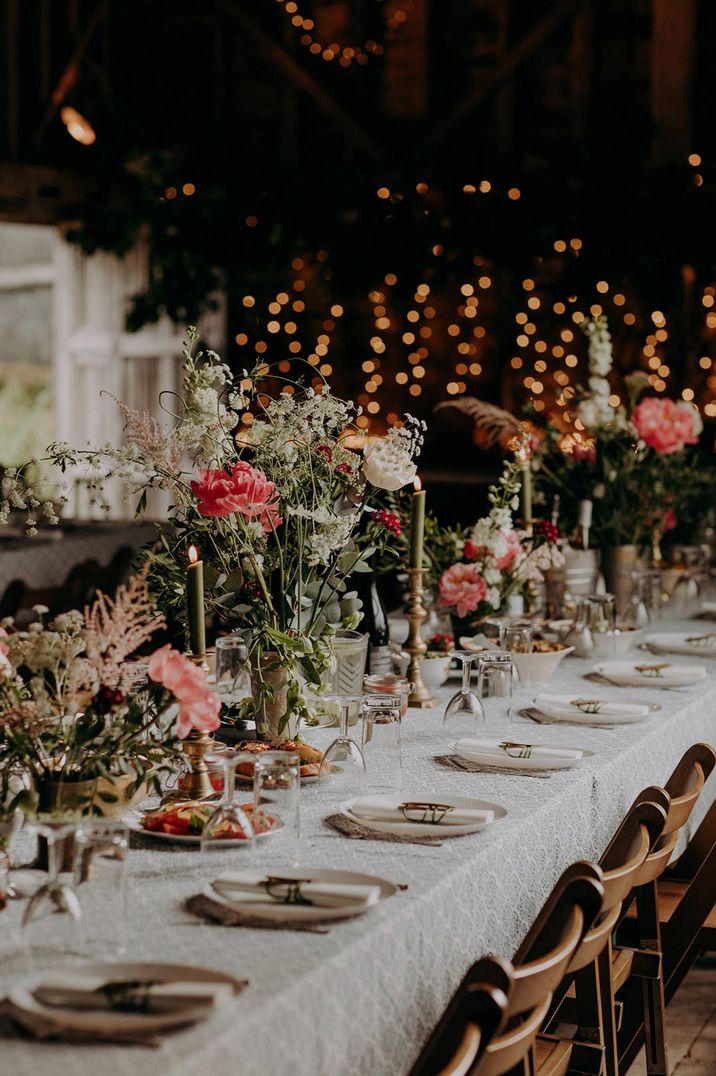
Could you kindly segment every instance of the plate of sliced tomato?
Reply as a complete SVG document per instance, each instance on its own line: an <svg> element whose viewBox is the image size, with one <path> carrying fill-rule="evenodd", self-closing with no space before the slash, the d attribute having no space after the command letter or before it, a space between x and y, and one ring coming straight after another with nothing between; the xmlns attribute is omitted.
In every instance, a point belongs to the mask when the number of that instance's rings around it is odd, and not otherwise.
<svg viewBox="0 0 716 1076"><path fill-rule="evenodd" d="M191 845L199 845L204 827L218 804L199 801L188 801L166 805L140 812L130 812L124 820L129 830L162 840ZM222 837L230 847L247 843L245 834L240 827L227 826L226 833ZM282 824L278 819L271 816L267 820L264 815L258 824L257 839L268 836ZM240 805L249 818L253 822L254 807L252 803Z"/></svg>

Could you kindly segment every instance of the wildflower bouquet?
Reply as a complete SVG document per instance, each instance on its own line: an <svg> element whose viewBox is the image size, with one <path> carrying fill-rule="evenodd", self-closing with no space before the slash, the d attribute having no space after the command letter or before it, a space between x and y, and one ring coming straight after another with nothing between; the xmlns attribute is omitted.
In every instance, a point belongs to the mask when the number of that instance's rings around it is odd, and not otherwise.
<svg viewBox="0 0 716 1076"><path fill-rule="evenodd" d="M218 726L218 699L209 691L203 671L168 645L156 651L149 660L145 677L138 682L133 655L164 622L149 600L145 577L136 576L111 599L101 593L92 607L59 615L46 626L41 619L20 631L7 619L0 631L0 787L5 791L18 768L30 776L37 790L46 782L69 783L130 775L130 792L147 782L158 788L159 768L178 752L179 742L193 730L208 731Z"/></svg>
<svg viewBox="0 0 716 1076"><path fill-rule="evenodd" d="M392 429L386 438L367 441L362 455L345 440L360 409L334 396L312 367L307 367L315 383L310 387L282 376L278 368L262 363L236 379L214 353L196 353L196 330L190 329L186 347L183 388L179 397L163 403L175 420L166 428L150 416L121 407L126 444L79 452L64 445L53 445L48 454L61 468L85 466L95 478L97 497L107 470L125 479L142 512L150 489L164 489L170 493L172 534L161 538L161 548L152 558L149 581L158 606L167 613L184 617L187 548L192 545L201 551L208 608L230 629L250 629L254 698L247 703L263 730L284 734L289 718L304 710L301 681L318 688L331 656L330 641L337 631L357 625L360 605L348 582L353 572L368 571L371 555L393 538L399 523L394 516L371 505L376 490L397 490L413 479L425 425L407 416L403 425ZM7 491L10 500L23 500L18 482Z"/></svg>
<svg viewBox="0 0 716 1076"><path fill-rule="evenodd" d="M563 563L563 557L555 545L558 535L555 527L547 521L537 521L530 532L515 529L512 513L519 508L519 495L522 479L523 460L529 435L525 430L513 443L514 459L508 459L498 483L490 488L488 495L491 507L489 514L479 520L469 532L447 530L443 532L437 558L428 548L428 555L441 570L438 586L441 606L452 611L457 618L473 625L479 623L505 606L510 596L528 596L531 587L542 580L544 571ZM446 552L450 562L445 564Z"/></svg>
<svg viewBox="0 0 716 1076"><path fill-rule="evenodd" d="M539 488L545 498L559 493L568 530L576 523L579 500L592 499L594 506L592 531L595 545L604 548L633 544L643 546L674 525L685 508L698 474L689 447L697 444L703 426L697 409L689 402L642 395L648 386L648 376L640 371L625 378L626 403L614 406L609 378L613 363L610 333L604 316L585 322L582 327L589 339L589 385L577 404L574 428L571 432L550 423L534 463Z"/></svg>

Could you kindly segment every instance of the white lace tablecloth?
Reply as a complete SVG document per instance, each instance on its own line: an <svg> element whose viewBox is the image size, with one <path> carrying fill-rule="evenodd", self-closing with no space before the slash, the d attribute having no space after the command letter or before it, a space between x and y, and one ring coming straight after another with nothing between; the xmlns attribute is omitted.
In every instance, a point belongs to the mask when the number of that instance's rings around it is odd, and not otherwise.
<svg viewBox="0 0 716 1076"><path fill-rule="evenodd" d="M200 1026L170 1036L159 1051L135 1047L46 1045L15 1041L0 1041L0 1071L15 1076L55 1076L63 1069L77 1076L196 1076L201 1073L273 1076L289 1071L318 1076L403 1076L466 968L487 951L511 956L560 872L575 859L598 857L635 794L649 783L663 784L681 754L697 740L716 744L716 681L711 675L703 684L682 690L600 688L600 694L659 702L663 709L640 724L609 729L536 724L520 718L493 731L509 738L581 746L595 753L582 768L539 778L454 772L433 760L448 747L441 734L442 709L409 712L403 727L403 786L410 795L472 794L504 804L507 818L475 835L447 840L438 847L349 840L328 829L322 821L331 808L316 785L302 789L303 864L371 872L409 887L363 917L334 925L328 935L212 926L194 919L181 908L184 898L200 890L211 876L199 854L180 850L132 851L130 871L131 939L127 959L199 963L251 981L236 1002ZM0 919L0 980L7 985L21 968L13 933L20 911L14 904ZM549 688L584 694L589 663L567 658ZM716 793L716 778L712 778L700 805L699 819ZM330 730L314 730L307 737L321 747L332 738ZM223 869L242 854L227 852Z"/></svg>

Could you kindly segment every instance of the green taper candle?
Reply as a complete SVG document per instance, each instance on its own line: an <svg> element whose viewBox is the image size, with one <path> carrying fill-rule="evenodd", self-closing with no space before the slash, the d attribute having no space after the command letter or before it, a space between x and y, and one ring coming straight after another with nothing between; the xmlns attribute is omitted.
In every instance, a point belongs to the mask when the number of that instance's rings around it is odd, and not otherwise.
<svg viewBox="0 0 716 1076"><path fill-rule="evenodd" d="M195 546L191 545L188 551L189 561L186 576L186 585L188 620L189 643L190 651L194 656L203 657L206 652L204 592L203 573L203 563Z"/></svg>
<svg viewBox="0 0 716 1076"><path fill-rule="evenodd" d="M414 491L411 504L410 539L409 568L422 568L425 510L425 492L421 487L420 479L416 477L414 481Z"/></svg>

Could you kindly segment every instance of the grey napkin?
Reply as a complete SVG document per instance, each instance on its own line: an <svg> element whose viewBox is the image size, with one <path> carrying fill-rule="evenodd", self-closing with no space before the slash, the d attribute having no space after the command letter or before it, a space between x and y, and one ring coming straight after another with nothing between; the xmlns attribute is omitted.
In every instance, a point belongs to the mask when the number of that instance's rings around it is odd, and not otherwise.
<svg viewBox="0 0 716 1076"><path fill-rule="evenodd" d="M16 1007L8 998L0 1001L0 1036L5 1037L14 1037L29 1038L40 1041L55 1041L79 1044L90 1044L103 1043L123 1045L130 1045L155 1048L162 1044L164 1038L155 1032L149 1033L134 1032L126 1033L113 1029L103 1032L68 1028L40 1014L30 1013Z"/></svg>
<svg viewBox="0 0 716 1076"><path fill-rule="evenodd" d="M544 779L551 777L551 772L544 770L530 770L519 768L515 768L492 766L448 755L446 756L434 756L437 762L449 768L467 772L493 774L497 775L534 777Z"/></svg>
<svg viewBox="0 0 716 1076"><path fill-rule="evenodd" d="M411 836L392 834L376 831L363 826L340 814L328 816L325 820L326 824L346 837L353 839L375 840L396 843L402 843L428 845L439 845L443 843L442 839L428 836Z"/></svg>
<svg viewBox="0 0 716 1076"><path fill-rule="evenodd" d="M274 929L323 934L329 933L330 928L318 922L277 921L246 915L218 901L213 900L205 894L196 894L185 901L185 909L190 913L207 921L226 926L240 926L254 929Z"/></svg>

